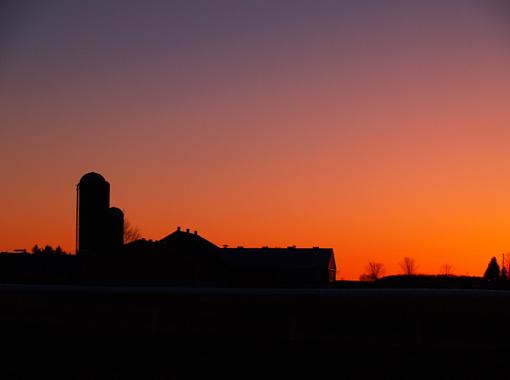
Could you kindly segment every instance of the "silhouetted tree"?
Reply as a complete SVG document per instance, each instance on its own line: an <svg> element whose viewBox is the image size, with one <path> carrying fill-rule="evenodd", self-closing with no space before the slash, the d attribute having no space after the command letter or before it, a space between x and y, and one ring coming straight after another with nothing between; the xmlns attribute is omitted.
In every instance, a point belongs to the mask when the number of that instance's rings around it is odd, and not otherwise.
<svg viewBox="0 0 510 380"><path fill-rule="evenodd" d="M369 262L366 268L366 273L361 275L360 277L360 281L374 281L380 278L384 275L385 271L383 263Z"/></svg>
<svg viewBox="0 0 510 380"><path fill-rule="evenodd" d="M417 266L414 259L409 257L404 257L404 258L400 265L402 270L405 275L415 275L417 270Z"/></svg>
<svg viewBox="0 0 510 380"><path fill-rule="evenodd" d="M132 225L129 220L126 219L124 222L124 244L127 244L134 241L141 239L141 234L138 228Z"/></svg>
<svg viewBox="0 0 510 380"><path fill-rule="evenodd" d="M491 281L493 281L499 279L500 275L500 268L496 258L497 257L493 257L490 261L484 274L484 279Z"/></svg>
<svg viewBox="0 0 510 380"><path fill-rule="evenodd" d="M509 270L510 268L504 263L508 263L508 259L507 254L503 253L502 256L502 263L500 269L501 269L500 274L500 278L503 280L507 280L509 276Z"/></svg>
<svg viewBox="0 0 510 380"><path fill-rule="evenodd" d="M451 276L453 274L453 270L452 266L448 264L445 264L441 266L440 270L440 274L447 276Z"/></svg>
<svg viewBox="0 0 510 380"><path fill-rule="evenodd" d="M69 254L60 247L62 246L57 246L54 250L52 246L48 245L47 245L42 249L37 245L35 245L32 249L32 254L39 255L64 255Z"/></svg>

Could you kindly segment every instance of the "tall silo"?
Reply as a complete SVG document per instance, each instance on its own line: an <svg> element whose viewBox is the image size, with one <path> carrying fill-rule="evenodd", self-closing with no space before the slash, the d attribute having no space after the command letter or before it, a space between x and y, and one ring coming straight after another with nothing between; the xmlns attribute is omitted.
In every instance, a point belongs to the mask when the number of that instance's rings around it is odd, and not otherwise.
<svg viewBox="0 0 510 380"><path fill-rule="evenodd" d="M77 254L84 255L93 255L108 249L110 244L109 223L110 184L98 173L91 172L84 175L77 186Z"/></svg>

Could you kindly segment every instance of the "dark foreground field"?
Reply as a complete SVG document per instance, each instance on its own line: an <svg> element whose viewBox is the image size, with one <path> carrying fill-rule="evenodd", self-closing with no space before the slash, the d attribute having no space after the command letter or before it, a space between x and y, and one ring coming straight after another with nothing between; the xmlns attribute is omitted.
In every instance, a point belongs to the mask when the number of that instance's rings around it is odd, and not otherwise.
<svg viewBox="0 0 510 380"><path fill-rule="evenodd" d="M0 285L0 378L134 378L293 378L508 378L510 374L510 292L495 291L431 290L284 290L133 288Z"/></svg>

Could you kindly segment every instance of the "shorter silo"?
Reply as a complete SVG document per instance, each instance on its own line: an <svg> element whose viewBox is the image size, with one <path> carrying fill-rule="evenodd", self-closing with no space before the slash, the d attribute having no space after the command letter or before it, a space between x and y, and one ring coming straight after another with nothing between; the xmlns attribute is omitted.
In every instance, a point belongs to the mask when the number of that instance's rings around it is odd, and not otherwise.
<svg viewBox="0 0 510 380"><path fill-rule="evenodd" d="M124 215L123 211L115 207L110 207L108 214L108 225L109 245L110 249L114 252L122 248L124 241Z"/></svg>

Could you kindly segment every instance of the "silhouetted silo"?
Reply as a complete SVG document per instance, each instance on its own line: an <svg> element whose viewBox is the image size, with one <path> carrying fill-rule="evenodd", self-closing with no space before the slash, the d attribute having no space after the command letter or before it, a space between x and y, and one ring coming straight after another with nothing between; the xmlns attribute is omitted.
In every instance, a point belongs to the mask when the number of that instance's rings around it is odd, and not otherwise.
<svg viewBox="0 0 510 380"><path fill-rule="evenodd" d="M110 186L108 182L99 174L92 172L83 176L77 186L77 253L81 255L88 255L95 254L109 248L110 243L109 224L109 210Z"/></svg>
<svg viewBox="0 0 510 380"><path fill-rule="evenodd" d="M110 207L108 214L108 222L109 242L109 246L113 252L118 252L122 247L124 243L124 214L121 209L114 207Z"/></svg>

